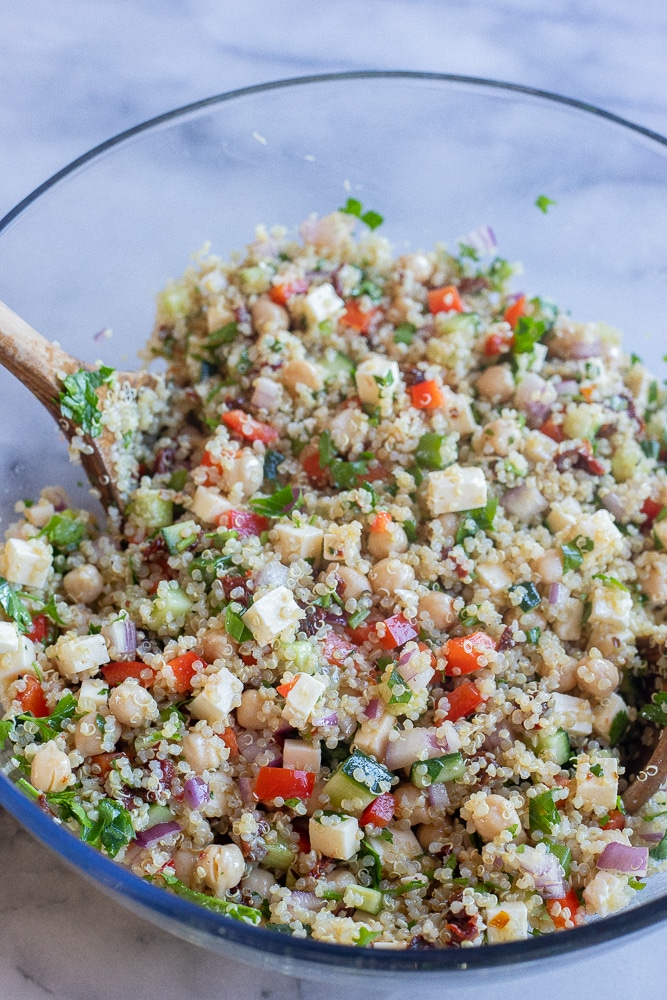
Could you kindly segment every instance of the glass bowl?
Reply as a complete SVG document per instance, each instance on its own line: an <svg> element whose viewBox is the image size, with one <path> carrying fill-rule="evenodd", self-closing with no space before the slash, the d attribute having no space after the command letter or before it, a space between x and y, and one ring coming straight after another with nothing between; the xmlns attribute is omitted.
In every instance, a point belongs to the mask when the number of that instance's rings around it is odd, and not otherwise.
<svg viewBox="0 0 667 1000"><path fill-rule="evenodd" d="M455 242L482 225L493 226L501 255L525 266L516 288L554 300L581 320L603 320L623 330L626 342L662 378L667 372L663 363L667 249L664 203L667 186L667 139L596 108L558 96L498 82L434 74L369 72L300 78L220 95L158 117L102 144L55 175L0 221L0 297L38 330L84 360L130 369L152 326L155 292L184 270L191 254L208 242L222 256L252 240L256 224L296 226L313 211L324 215L353 196L386 218L382 229L399 251ZM183 938L225 954L301 976L345 980L367 977L375 984L442 985L514 971L517 965L547 961L617 940L667 917L667 887L653 879L634 908L579 929L503 945L469 949L386 951L333 946L247 926L203 910L140 879L82 843L56 824L1 775L0 802L30 831L78 871L112 893L117 900ZM81 470L68 464L66 446L52 420L8 373L0 370L0 514L6 527L17 501L61 482L79 505L92 504ZM542 195L555 202L543 213L535 203Z"/></svg>

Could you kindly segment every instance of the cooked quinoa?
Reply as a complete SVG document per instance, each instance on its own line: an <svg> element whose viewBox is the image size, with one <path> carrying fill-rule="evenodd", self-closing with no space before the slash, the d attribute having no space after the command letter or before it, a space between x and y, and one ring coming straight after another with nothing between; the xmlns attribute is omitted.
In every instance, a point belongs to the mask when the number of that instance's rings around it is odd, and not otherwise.
<svg viewBox="0 0 667 1000"><path fill-rule="evenodd" d="M305 222L297 239L282 230L258 230L254 243L227 263L207 251L162 293L146 357L166 359L166 373L139 395L111 373L99 422L115 438L119 483L129 496L124 518L112 510L104 530L54 488L19 506L0 559L0 680L9 773L62 824L139 875L225 915L321 941L389 948L476 946L562 930L625 907L667 856L667 795L660 792L634 816L625 815L620 795L646 759L661 722L667 639L667 395L607 324L576 322L547 301L510 292L513 268L474 238L458 247L394 256L388 242L345 211Z"/></svg>

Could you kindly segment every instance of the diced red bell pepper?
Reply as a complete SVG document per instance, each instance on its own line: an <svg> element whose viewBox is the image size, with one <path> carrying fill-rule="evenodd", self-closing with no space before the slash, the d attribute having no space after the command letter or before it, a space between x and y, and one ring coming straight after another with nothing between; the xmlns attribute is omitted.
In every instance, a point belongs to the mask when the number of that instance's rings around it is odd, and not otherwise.
<svg viewBox="0 0 667 1000"><path fill-rule="evenodd" d="M380 643L384 649L389 650L396 648L415 638L419 635L419 629L401 613L400 613L385 620L383 634L377 633Z"/></svg>
<svg viewBox="0 0 667 1000"><path fill-rule="evenodd" d="M49 618L45 614L41 613L36 615L32 618L32 627L27 633L27 638L34 642L43 642L47 639L52 628L52 624Z"/></svg>
<svg viewBox="0 0 667 1000"><path fill-rule="evenodd" d="M190 691L193 678L196 672L195 663L200 662L205 665L202 657L198 654L191 651L180 655L169 661L169 666L174 677L174 688L177 693L185 693Z"/></svg>
<svg viewBox="0 0 667 1000"><path fill-rule="evenodd" d="M547 900L545 904L548 913L557 929L565 929L566 925L566 917L561 911L566 908L569 910L569 920L574 921L575 916L581 908L581 905L574 889L570 888L564 897L557 899Z"/></svg>
<svg viewBox="0 0 667 1000"><path fill-rule="evenodd" d="M494 640L484 632L478 631L468 636L449 639L442 648L447 661L445 672L446 676L458 676L476 671L480 667L479 659L496 648Z"/></svg>
<svg viewBox="0 0 667 1000"><path fill-rule="evenodd" d="M345 325L361 333L368 333L372 322L379 311L376 307L368 310L362 310L357 300L353 299L346 302L346 307L341 318L341 322Z"/></svg>
<svg viewBox="0 0 667 1000"><path fill-rule="evenodd" d="M602 830L624 830L626 823L626 818L624 814L621 810L615 809L609 812L608 817L605 823L600 825Z"/></svg>
<svg viewBox="0 0 667 1000"><path fill-rule="evenodd" d="M554 423L554 419L550 417L540 426L540 432L557 443L562 443L565 439L565 434L562 425Z"/></svg>
<svg viewBox="0 0 667 1000"><path fill-rule="evenodd" d="M279 437L279 432L274 427L259 421L241 409L227 411L222 414L222 421L233 432L250 441L260 441L266 444L274 442Z"/></svg>
<svg viewBox="0 0 667 1000"><path fill-rule="evenodd" d="M476 685L470 681L463 681L460 685L446 695L449 705L446 717L448 720L453 722L466 717L474 713L484 699Z"/></svg>
<svg viewBox="0 0 667 1000"><path fill-rule="evenodd" d="M238 743L235 731L232 727L226 727L224 731L219 736L230 751L230 756L233 758L237 756L239 752Z"/></svg>
<svg viewBox="0 0 667 1000"><path fill-rule="evenodd" d="M513 334L508 331L499 331L491 334L486 338L484 345L484 355L487 357L495 357L507 352L511 349L513 338Z"/></svg>
<svg viewBox="0 0 667 1000"><path fill-rule="evenodd" d="M105 665L101 668L101 672L104 678L111 687L115 687L128 678L136 678L139 682L141 686L148 688L153 684L155 677L155 670L143 662L137 661L131 661L127 662L112 662Z"/></svg>
<svg viewBox="0 0 667 1000"><path fill-rule="evenodd" d="M298 678L298 675L290 681L284 684L278 685L276 688L277 692L285 699L297 682Z"/></svg>
<svg viewBox="0 0 667 1000"><path fill-rule="evenodd" d="M230 510L223 513L219 519L219 524L237 532L240 538L252 536L259 536L264 531L268 530L270 526L269 519L263 515L259 515L251 511Z"/></svg>
<svg viewBox="0 0 667 1000"><path fill-rule="evenodd" d="M299 838L298 843L298 849L299 853L310 853L311 848L309 836L307 831L303 829L297 830Z"/></svg>
<svg viewBox="0 0 667 1000"><path fill-rule="evenodd" d="M377 827L383 828L390 824L393 818L396 806L396 798L390 793L383 793L366 807L361 816L360 821L361 826L372 824Z"/></svg>
<svg viewBox="0 0 667 1000"><path fill-rule="evenodd" d="M364 622L354 628L346 628L347 634L353 643L357 646L361 645L370 639L373 640L378 638L375 626L376 622Z"/></svg>
<svg viewBox="0 0 667 1000"><path fill-rule="evenodd" d="M256 780L254 794L259 801L270 802L279 797L284 799L295 798L307 800L313 792L316 773L277 767L261 767Z"/></svg>
<svg viewBox="0 0 667 1000"><path fill-rule="evenodd" d="M105 781L111 770L114 761L123 758L127 759L124 753L117 751L112 751L95 755L91 762L99 771L99 776L102 781Z"/></svg>
<svg viewBox="0 0 667 1000"><path fill-rule="evenodd" d="M435 380L427 380L410 387L412 406L417 409L421 409L430 410L439 408L443 406L445 401L441 388Z"/></svg>
<svg viewBox="0 0 667 1000"><path fill-rule="evenodd" d="M37 718L42 718L48 716L50 712L41 684L35 675L26 675L23 679L25 683L24 691L17 693L16 698L25 713L30 713Z"/></svg>
<svg viewBox="0 0 667 1000"><path fill-rule="evenodd" d="M308 291L309 285L305 279L295 278L288 281L277 284L272 287L269 294L272 301L277 304L282 306L286 305L290 298L297 294L304 294Z"/></svg>
<svg viewBox="0 0 667 1000"><path fill-rule="evenodd" d="M339 664L356 649L355 645L345 637L333 632L329 632L321 641L321 650L326 660L333 665Z"/></svg>
<svg viewBox="0 0 667 1000"><path fill-rule="evenodd" d="M514 329L519 319L520 318L525 315L526 300L526 295L521 295L509 306L508 306L504 313L503 319Z"/></svg>
<svg viewBox="0 0 667 1000"><path fill-rule="evenodd" d="M391 478L391 474L386 467L377 462L371 462L371 463L366 473L363 477L364 481L369 482L386 481Z"/></svg>
<svg viewBox="0 0 667 1000"><path fill-rule="evenodd" d="M382 533L388 530L389 525L392 523L393 519L391 513L384 511L380 511L375 516L369 526L370 533Z"/></svg>
<svg viewBox="0 0 667 1000"><path fill-rule="evenodd" d="M452 311L463 312L463 307L458 290L453 284L435 289L429 291L427 295L430 313L435 314L441 312Z"/></svg>
<svg viewBox="0 0 667 1000"><path fill-rule="evenodd" d="M648 532L652 527L655 520L662 510L664 506L657 501L649 497L645 501L641 509L646 519L641 529Z"/></svg>
<svg viewBox="0 0 667 1000"><path fill-rule="evenodd" d="M309 450L302 453L301 462L302 468L314 485L323 486L327 480L327 471L321 467L319 459L319 454L318 450Z"/></svg>

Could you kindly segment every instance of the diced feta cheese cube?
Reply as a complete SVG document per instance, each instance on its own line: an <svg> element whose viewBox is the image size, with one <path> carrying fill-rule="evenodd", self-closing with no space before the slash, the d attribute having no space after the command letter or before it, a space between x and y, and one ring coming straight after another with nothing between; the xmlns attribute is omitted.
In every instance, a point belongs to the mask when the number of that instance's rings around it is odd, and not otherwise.
<svg viewBox="0 0 667 1000"><path fill-rule="evenodd" d="M571 736L584 736L592 734L593 715L590 703L584 699L556 692L551 697L552 713L559 726L565 729Z"/></svg>
<svg viewBox="0 0 667 1000"><path fill-rule="evenodd" d="M81 683L79 690L77 701L77 706L79 711L86 713L94 711L98 711L107 704L109 693L109 686L107 682L101 679L91 678L86 678Z"/></svg>
<svg viewBox="0 0 667 1000"><path fill-rule="evenodd" d="M598 757L591 761L583 760L578 761L576 771L577 797L581 799L584 805L590 807L598 806L608 809L615 809L618 792L618 761L612 757Z"/></svg>
<svg viewBox="0 0 667 1000"><path fill-rule="evenodd" d="M584 889L583 894L587 912L591 914L597 914L601 916L605 916L625 907L634 894L632 888L628 886L627 876L620 876L610 871L599 871Z"/></svg>
<svg viewBox="0 0 667 1000"><path fill-rule="evenodd" d="M364 719L354 737L353 746L357 747L363 752L379 760L383 762L390 735L394 728L396 721L395 717L390 714L384 714L374 719Z"/></svg>
<svg viewBox="0 0 667 1000"><path fill-rule="evenodd" d="M400 373L398 363L378 355L374 355L369 357L358 366L355 373L355 380L358 394L363 403L373 406L378 406L382 401L392 399L399 385Z"/></svg>
<svg viewBox="0 0 667 1000"><path fill-rule="evenodd" d="M320 677L300 672L294 685L287 694L282 714L283 718L293 727L299 729L306 725L319 699L327 687L327 682Z"/></svg>
<svg viewBox="0 0 667 1000"><path fill-rule="evenodd" d="M319 746L305 740L291 739L285 739L283 746L283 767L290 769L317 773L320 769L321 763L321 751Z"/></svg>
<svg viewBox="0 0 667 1000"><path fill-rule="evenodd" d="M592 624L606 624L612 629L622 628L629 625L633 604L632 596L630 592L611 587L600 586L594 588L589 597L591 604L589 620Z"/></svg>
<svg viewBox="0 0 667 1000"><path fill-rule="evenodd" d="M243 687L242 682L224 666L218 672L207 676L203 685L199 692L190 703L189 710L194 717L205 721L212 725L226 722L229 712L240 706Z"/></svg>
<svg viewBox="0 0 667 1000"><path fill-rule="evenodd" d="M524 440L524 454L528 461L533 463L544 462L552 458L558 446L556 442L546 435L537 430L532 430L526 436Z"/></svg>
<svg viewBox="0 0 667 1000"><path fill-rule="evenodd" d="M577 500L571 497L567 497L558 503L553 504L546 518L547 525L552 533L557 533L569 528L576 526L582 516L582 510L581 506Z"/></svg>
<svg viewBox="0 0 667 1000"><path fill-rule="evenodd" d="M490 944L526 939L528 935L528 915L526 903L520 901L508 901L500 905L487 907L485 913L488 940Z"/></svg>
<svg viewBox="0 0 667 1000"><path fill-rule="evenodd" d="M562 532L562 541L571 541L580 536L592 539L593 547L590 552L582 551L584 565L609 561L623 549L624 541L623 536L616 526L610 513L606 509L601 509L590 515L579 516L575 522ZM548 517L549 528L551 524Z"/></svg>
<svg viewBox="0 0 667 1000"><path fill-rule="evenodd" d="M610 732L615 719L619 716L625 714L627 719L627 705L621 696L614 692L607 698L597 704L593 710L593 728L596 734L609 738Z"/></svg>
<svg viewBox="0 0 667 1000"><path fill-rule="evenodd" d="M442 392L445 399L444 410L444 415L449 429L457 432L461 435L469 435L476 429L477 425L472 412L469 400L463 394L457 394L447 386L443 386Z"/></svg>
<svg viewBox="0 0 667 1000"><path fill-rule="evenodd" d="M85 636L68 637L60 638L53 648L57 667L62 676L69 680L75 680L84 673L92 674L97 673L98 667L110 661L105 639L102 634Z"/></svg>
<svg viewBox="0 0 667 1000"><path fill-rule="evenodd" d="M255 640L261 645L269 644L288 628L293 627L305 614L295 601L290 589L285 586L281 586L259 598L243 615L243 621L252 633Z"/></svg>
<svg viewBox="0 0 667 1000"><path fill-rule="evenodd" d="M315 325L325 321L331 319L345 308L345 302L338 296L331 283L324 283L311 289L305 297L304 302L304 310L311 323Z"/></svg>
<svg viewBox="0 0 667 1000"><path fill-rule="evenodd" d="M34 645L26 636L20 635L18 641L17 650L0 654L0 682L11 682L23 673L31 671L36 660L36 654Z"/></svg>
<svg viewBox="0 0 667 1000"><path fill-rule="evenodd" d="M324 816L320 818L312 817L309 822L309 835L311 848L325 856L341 860L348 860L356 854L359 848L361 837L357 819L352 817L330 816Z"/></svg>
<svg viewBox="0 0 667 1000"><path fill-rule="evenodd" d="M321 528L311 525L305 525L299 526L292 523L276 524L274 529L277 535L274 544L283 562L290 562L296 559L311 559L317 561L321 557L322 551L324 534Z"/></svg>
<svg viewBox="0 0 667 1000"><path fill-rule="evenodd" d="M508 589L512 582L512 577L502 564L496 563L482 563L476 565L477 577L482 585L495 593Z"/></svg>
<svg viewBox="0 0 667 1000"><path fill-rule="evenodd" d="M467 467L454 464L441 471L433 471L428 474L427 500L431 513L435 516L443 514L476 509L484 506L487 501L487 485L483 470L476 467Z"/></svg>
<svg viewBox="0 0 667 1000"><path fill-rule="evenodd" d="M330 561L342 562L349 566L353 566L360 560L360 552L362 532L362 525L357 520L339 525L330 523L328 531L323 534L323 555L325 560Z"/></svg>
<svg viewBox="0 0 667 1000"><path fill-rule="evenodd" d="M15 624L11 622L3 622L0 622L0 654L12 653L18 651L19 647L19 633Z"/></svg>
<svg viewBox="0 0 667 1000"><path fill-rule="evenodd" d="M25 509L24 515L27 521L34 526L40 529L44 527L55 514L55 508L53 504L46 500L40 500L39 502L30 507Z"/></svg>
<svg viewBox="0 0 667 1000"><path fill-rule="evenodd" d="M413 859L424 853L412 830L403 830L391 827L392 840L385 840L379 837L369 838L369 842L380 858L384 869L393 869L397 863L402 866L405 859Z"/></svg>
<svg viewBox="0 0 667 1000"><path fill-rule="evenodd" d="M16 538L11 538L6 542L4 554L5 576L10 583L33 587L38 589L44 586L52 564L53 552L52 547L37 537L27 540Z"/></svg>
<svg viewBox="0 0 667 1000"><path fill-rule="evenodd" d="M281 385L274 379L263 376L259 376L255 381L253 385L253 394L251 398L251 402L254 407L272 412L276 410L281 400L283 389Z"/></svg>
<svg viewBox="0 0 667 1000"><path fill-rule="evenodd" d="M199 485L196 489L190 510L197 517L202 521L209 524L217 524L221 516L228 511L232 509L231 503L216 490Z"/></svg>

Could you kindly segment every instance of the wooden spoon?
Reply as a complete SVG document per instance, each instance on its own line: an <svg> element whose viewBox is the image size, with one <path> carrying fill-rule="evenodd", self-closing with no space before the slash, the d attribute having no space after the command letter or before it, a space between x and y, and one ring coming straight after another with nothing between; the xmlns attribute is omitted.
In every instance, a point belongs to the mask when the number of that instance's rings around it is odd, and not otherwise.
<svg viewBox="0 0 667 1000"><path fill-rule="evenodd" d="M81 428L62 416L59 399L62 386L57 373L72 374L80 370L93 371L96 367L80 361L43 337L0 300L0 363L19 379L44 406L58 423L68 440L81 433ZM112 452L115 439L104 427L98 437L83 435L91 450L90 454L81 453L82 464L92 486L99 492L101 501L105 508L115 506L123 513L125 502L116 482ZM156 382L150 373L140 372L117 372L117 378L122 382L128 382L135 388L153 386ZM103 386L99 391L102 400Z"/></svg>
<svg viewBox="0 0 667 1000"><path fill-rule="evenodd" d="M659 738L647 763L636 774L633 781L622 795L623 802L628 813L634 813L654 795L667 780L667 726L661 730Z"/></svg>

